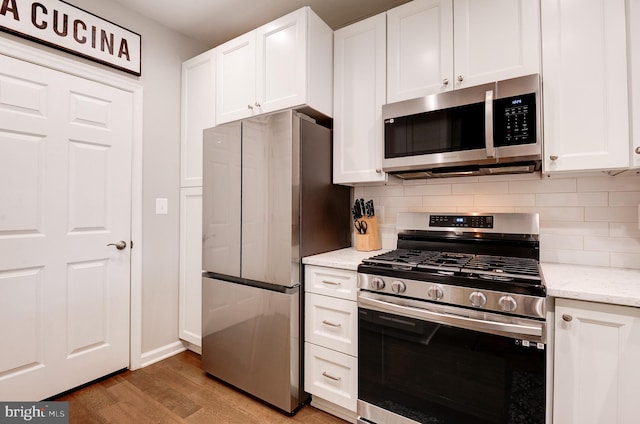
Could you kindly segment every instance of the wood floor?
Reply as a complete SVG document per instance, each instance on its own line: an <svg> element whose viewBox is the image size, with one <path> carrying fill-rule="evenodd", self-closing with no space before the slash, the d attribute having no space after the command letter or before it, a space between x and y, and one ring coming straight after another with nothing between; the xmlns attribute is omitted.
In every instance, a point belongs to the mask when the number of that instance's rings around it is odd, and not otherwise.
<svg viewBox="0 0 640 424"><path fill-rule="evenodd" d="M304 406L292 418L208 376L200 367L200 355L187 351L136 371L127 371L54 400L69 402L69 422L86 424L97 423L139 424L152 423L233 423L244 424L261 423L277 424L281 423L330 424L344 424L344 421L308 405Z"/></svg>

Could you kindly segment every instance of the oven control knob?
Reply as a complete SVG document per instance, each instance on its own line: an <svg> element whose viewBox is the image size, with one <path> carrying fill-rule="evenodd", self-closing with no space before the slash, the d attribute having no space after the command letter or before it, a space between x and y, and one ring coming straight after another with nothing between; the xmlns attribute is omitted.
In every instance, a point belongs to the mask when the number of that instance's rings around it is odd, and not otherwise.
<svg viewBox="0 0 640 424"><path fill-rule="evenodd" d="M517 303L515 299L511 296L505 295L500 298L498 302L503 311L508 312L513 312L515 311L517 307Z"/></svg>
<svg viewBox="0 0 640 424"><path fill-rule="evenodd" d="M481 292L475 291L474 293L473 291L469 297L472 306L477 307L484 307L487 301L486 295Z"/></svg>
<svg viewBox="0 0 640 424"><path fill-rule="evenodd" d="M430 286L427 293L429 298L433 300L439 300L443 298L444 294L443 290L440 286L434 285L435 286Z"/></svg>
<svg viewBox="0 0 640 424"><path fill-rule="evenodd" d="M375 290L380 290L384 289L385 285L384 280L380 278L373 278L371 281L371 288Z"/></svg>
<svg viewBox="0 0 640 424"><path fill-rule="evenodd" d="M406 290L406 286L404 282L397 280L392 282L391 288L393 292L397 294L401 294L405 292Z"/></svg>

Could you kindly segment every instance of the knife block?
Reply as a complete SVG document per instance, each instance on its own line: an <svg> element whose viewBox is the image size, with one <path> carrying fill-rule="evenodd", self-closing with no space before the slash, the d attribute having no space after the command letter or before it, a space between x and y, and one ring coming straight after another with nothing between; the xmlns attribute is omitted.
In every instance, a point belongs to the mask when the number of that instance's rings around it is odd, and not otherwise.
<svg viewBox="0 0 640 424"><path fill-rule="evenodd" d="M381 238L377 216L371 217L362 217L360 220L367 223L367 230L365 234L361 234L356 231L356 250L361 251L369 251L380 250L382 247Z"/></svg>

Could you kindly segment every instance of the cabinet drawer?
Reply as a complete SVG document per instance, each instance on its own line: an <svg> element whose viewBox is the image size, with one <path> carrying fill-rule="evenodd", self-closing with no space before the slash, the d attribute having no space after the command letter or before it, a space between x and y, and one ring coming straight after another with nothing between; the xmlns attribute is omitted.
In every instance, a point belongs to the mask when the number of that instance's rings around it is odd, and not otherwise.
<svg viewBox="0 0 640 424"><path fill-rule="evenodd" d="M305 265L305 291L330 296L356 301L357 285L357 273L353 271L309 265Z"/></svg>
<svg viewBox="0 0 640 424"><path fill-rule="evenodd" d="M305 318L305 340L323 346L357 357L357 302L318 295L313 293L306 293Z"/></svg>
<svg viewBox="0 0 640 424"><path fill-rule="evenodd" d="M357 401L357 359L349 355L344 354L309 343L305 343L305 377L304 388L307 392L355 412Z"/></svg>

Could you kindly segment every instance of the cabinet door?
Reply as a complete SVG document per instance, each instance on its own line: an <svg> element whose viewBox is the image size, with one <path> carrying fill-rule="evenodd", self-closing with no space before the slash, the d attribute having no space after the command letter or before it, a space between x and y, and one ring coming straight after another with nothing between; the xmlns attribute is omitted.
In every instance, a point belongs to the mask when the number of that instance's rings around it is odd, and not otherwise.
<svg viewBox="0 0 640 424"><path fill-rule="evenodd" d="M179 287L179 337L196 346L201 347L201 302L202 296L201 292L202 270L202 187L193 187L180 189L181 198L180 207L180 264Z"/></svg>
<svg viewBox="0 0 640 424"><path fill-rule="evenodd" d="M256 67L255 30L223 44L216 48L216 123L219 124L252 116L255 109L255 71Z"/></svg>
<svg viewBox="0 0 640 424"><path fill-rule="evenodd" d="M305 367L304 387L305 391L354 412L357 408L357 358L310 343L304 343L305 355Z"/></svg>
<svg viewBox="0 0 640 424"><path fill-rule="evenodd" d="M631 166L635 168L640 168L640 0L630 0L629 5L629 36L630 48L631 92L631 109L632 141Z"/></svg>
<svg viewBox="0 0 640 424"><path fill-rule="evenodd" d="M629 164L629 125L627 79L627 42L625 14L625 0L597 0L574 2L555 0L542 0L541 12L544 89L544 156L543 167L544 172L626 168Z"/></svg>
<svg viewBox="0 0 640 424"><path fill-rule="evenodd" d="M210 50L183 63L182 68L181 126L181 187L202 186L202 130L215 126L215 50Z"/></svg>
<svg viewBox="0 0 640 424"><path fill-rule="evenodd" d="M640 403L637 398L640 388L640 368L637 363L640 353L640 309L635 308L561 299L557 299L555 317L554 380L554 422L565 424L636 423L640 414Z"/></svg>
<svg viewBox="0 0 640 424"><path fill-rule="evenodd" d="M298 10L261 27L256 30L257 67L256 72L257 77L256 86L257 90L255 107L257 113L264 113L283 109L303 104L305 103L305 59L307 55L306 30L307 26L307 9L303 8Z"/></svg>
<svg viewBox="0 0 640 424"><path fill-rule="evenodd" d="M338 30L334 34L334 159L333 182L337 184L346 184L385 181L386 175L382 171L383 136L382 107L386 100L386 15L383 13Z"/></svg>
<svg viewBox="0 0 640 424"><path fill-rule="evenodd" d="M305 340L316 344L357 357L357 302L320 295L308 292L305 295L306 304L305 309Z"/></svg>
<svg viewBox="0 0 640 424"><path fill-rule="evenodd" d="M455 87L458 88L476 85L540 72L540 3L534 0L454 0L454 49Z"/></svg>
<svg viewBox="0 0 640 424"><path fill-rule="evenodd" d="M453 0L415 0L387 11L387 102L390 103L453 89Z"/></svg>

